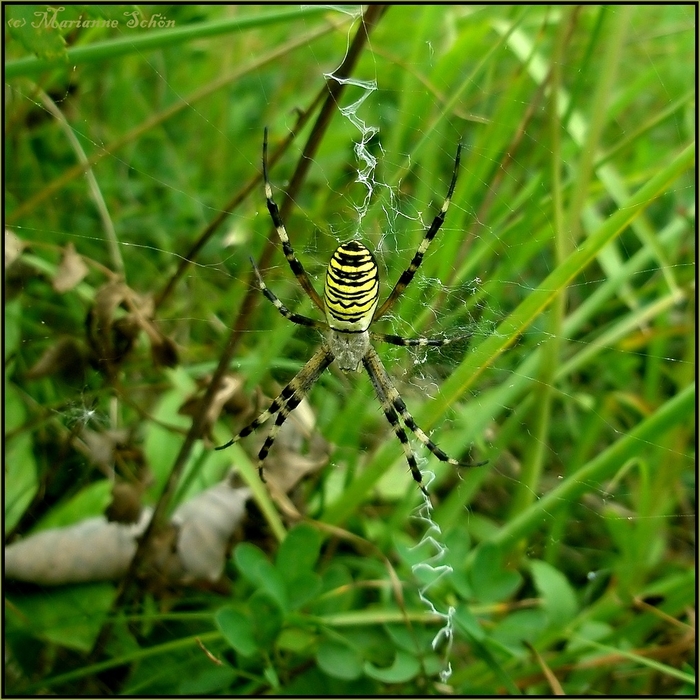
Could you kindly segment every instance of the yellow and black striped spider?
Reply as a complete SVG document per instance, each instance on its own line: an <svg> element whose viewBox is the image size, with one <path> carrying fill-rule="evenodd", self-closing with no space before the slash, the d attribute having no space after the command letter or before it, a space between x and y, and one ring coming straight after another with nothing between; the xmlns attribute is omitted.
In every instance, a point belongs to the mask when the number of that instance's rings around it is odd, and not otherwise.
<svg viewBox="0 0 700 700"><path fill-rule="evenodd" d="M457 149L451 182L444 203L428 229L409 266L402 274L385 302L378 309L379 293L378 266L371 251L359 241L351 240L340 245L332 255L327 271L323 300L319 297L293 249L273 196L267 170L267 129L264 130L262 164L267 207L282 244L284 253L292 271L307 294L325 316L326 321L320 321L289 311L266 285L256 265L251 259L260 290L285 318L297 324L324 330L326 338L312 357L274 400L270 406L226 444L215 449L224 449L250 434L277 413L277 418L258 455L258 471L263 482L263 464L280 428L290 413L307 394L323 372L334 360L343 372L360 371L360 364L366 369L385 415L402 446L413 477L423 493L427 494L417 462L399 418L438 459L456 466L468 467L486 464L458 461L448 456L418 426L399 395L377 353L370 343L370 338L400 346L444 346L457 338L437 339L418 338L412 339L369 331L370 326L390 309L413 278L431 242L442 225L456 184L461 152L461 143Z"/></svg>

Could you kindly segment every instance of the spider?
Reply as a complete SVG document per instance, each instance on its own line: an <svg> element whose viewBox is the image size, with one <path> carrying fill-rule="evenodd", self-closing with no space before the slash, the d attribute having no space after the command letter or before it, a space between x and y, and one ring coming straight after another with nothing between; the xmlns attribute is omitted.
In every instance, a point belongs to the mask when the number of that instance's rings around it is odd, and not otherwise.
<svg viewBox="0 0 700 700"><path fill-rule="evenodd" d="M323 372L335 361L342 372L361 372L361 364L368 374L384 413L402 447L413 477L426 498L429 494L422 482L422 475L400 419L439 460L456 466L469 467L481 466L487 462L474 463L459 461L450 457L430 439L416 423L391 380L370 339L401 346L443 346L458 338L430 339L421 337L411 339L371 331L370 327L391 308L412 280L430 244L443 223L456 184L462 145L458 144L452 177L444 203L432 222L408 267L402 274L384 303L379 307L379 282L378 267L372 252L361 242L353 240L342 243L332 255L326 274L323 300L317 293L293 249L273 196L267 169L267 128L263 137L262 168L267 208L280 240L289 266L306 293L325 316L326 321L320 321L289 311L266 285L256 264L251 260L259 289L284 317L296 324L324 330L326 338L311 358L273 401L271 405L227 443L214 449L221 450L227 448L253 432L277 413L276 420L258 454L258 469L261 480L265 482L263 465L281 427L289 415L307 394Z"/></svg>

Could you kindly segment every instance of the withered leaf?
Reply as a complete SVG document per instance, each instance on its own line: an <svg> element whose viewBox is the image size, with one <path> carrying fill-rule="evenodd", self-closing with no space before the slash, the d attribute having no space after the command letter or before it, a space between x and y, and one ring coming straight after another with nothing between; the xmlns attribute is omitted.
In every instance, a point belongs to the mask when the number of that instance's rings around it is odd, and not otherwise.
<svg viewBox="0 0 700 700"><path fill-rule="evenodd" d="M72 289L87 275L88 269L81 256L77 253L73 244L69 243L65 249L64 254L53 281L53 288L60 293L64 293Z"/></svg>
<svg viewBox="0 0 700 700"><path fill-rule="evenodd" d="M237 409L233 411L238 415L244 413L249 414L250 403L244 390L244 381L241 376L229 374L223 377L209 407L205 423L204 434L209 436L212 426L218 419L223 407L234 404ZM202 392L196 396L189 397L178 410L179 414L194 417L199 413L204 390L211 380L211 377L207 377L205 382L202 386Z"/></svg>
<svg viewBox="0 0 700 700"><path fill-rule="evenodd" d="M85 368L87 360L87 349L73 337L63 336L58 341L48 347L39 359L28 371L26 375L28 379L37 379L58 373L73 377L80 376Z"/></svg>
<svg viewBox="0 0 700 700"><path fill-rule="evenodd" d="M5 229L5 269L7 269L20 255L26 244L12 231L8 229Z"/></svg>
<svg viewBox="0 0 700 700"><path fill-rule="evenodd" d="M105 513L108 521L124 523L133 523L138 522L142 508L142 503L141 501L144 488L143 484L137 483L117 482L113 485L112 492L112 500Z"/></svg>
<svg viewBox="0 0 700 700"><path fill-rule="evenodd" d="M111 281L102 286L95 295L95 302L89 313L87 321L89 342L98 368L108 374L113 374L134 344L142 329L148 336L155 365L172 367L178 363L178 352L174 341L162 334L153 322L154 306L151 296L140 296L121 281ZM121 307L125 313L118 315L116 310Z"/></svg>
<svg viewBox="0 0 700 700"><path fill-rule="evenodd" d="M161 367L173 367L178 364L179 358L176 344L172 339L158 332L156 336L149 334L151 345L151 352L155 365Z"/></svg>

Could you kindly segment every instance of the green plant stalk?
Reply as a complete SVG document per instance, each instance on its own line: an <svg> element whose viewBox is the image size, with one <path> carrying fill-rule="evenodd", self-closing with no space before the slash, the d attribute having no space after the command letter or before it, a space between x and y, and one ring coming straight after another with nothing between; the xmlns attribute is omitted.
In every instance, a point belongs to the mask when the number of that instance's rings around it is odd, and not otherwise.
<svg viewBox="0 0 700 700"><path fill-rule="evenodd" d="M531 504L540 490L539 485L544 464L550 426L555 374L560 362L562 339L562 330L567 302L567 289L563 288L561 294L555 299L549 312L548 325L548 338L543 348L543 360L540 364L538 382L535 389L536 403L534 414L533 438L527 449L520 478L514 496L510 511L511 516L515 516ZM554 255L557 265L561 265L570 253L570 235L564 221L561 175L561 126L557 107L562 83L561 66L563 62L564 45L578 8L574 8L568 12L569 21L559 23L556 41L551 62L551 72L549 106L552 158L552 209L554 244Z"/></svg>
<svg viewBox="0 0 700 700"><path fill-rule="evenodd" d="M566 325L569 330L569 336L578 331L593 315L606 302L615 295L622 286L646 265L653 261L655 253L650 247L644 246L611 275L607 276L604 282L576 309L569 315ZM689 227L687 221L679 216L669 223L657 236L659 244L668 250Z"/></svg>
<svg viewBox="0 0 700 700"><path fill-rule="evenodd" d="M695 687L695 677L688 673L685 673L677 669L647 657L615 647L601 644L593 640L575 635L571 637L577 642L610 654L615 654L628 659L633 662L679 679Z"/></svg>
<svg viewBox="0 0 700 700"><path fill-rule="evenodd" d="M267 486L261 480L255 467L239 444L234 444L231 448L237 470L251 490L253 498L263 514L278 542L282 542L288 533L272 500Z"/></svg>
<svg viewBox="0 0 700 700"><path fill-rule="evenodd" d="M554 386L593 359L603 350L613 345L632 331L650 322L676 304L676 299L671 293L663 298L629 313L593 343L595 347L592 351L588 345L565 363L559 365L552 381ZM471 411L472 419L462 419L470 428L470 439L481 431L487 421L495 419L502 407L514 404L529 385L537 381L535 370L542 361L542 349L533 354L514 371L514 380L505 387L496 387L480 397L481 405L479 411ZM483 479L476 479L477 474L483 474L478 469L463 477L464 481L441 506L436 521L445 528L450 519L442 517L442 511L449 501L449 511L454 512L465 507ZM525 420L526 412L532 410L532 402L537 399L537 392L530 392L501 427L496 441L492 447L493 452L497 454L508 445L512 422L520 426ZM587 430L585 445L591 447L599 437L600 430L592 424ZM598 409L598 419L595 426L606 422L607 409L604 405ZM576 468L582 460L574 459L568 468ZM564 332L567 339L572 334Z"/></svg>
<svg viewBox="0 0 700 700"><path fill-rule="evenodd" d="M469 426L468 439L472 439L481 432L489 421L496 418L504 406L513 405L527 388L531 384L537 381L537 369L542 361L542 349L538 349L527 357L513 372L513 378L510 382L485 391L478 399L478 409L465 407L462 423ZM573 372L578 370L603 350L613 345L632 331L649 322L675 305L678 301L674 295L669 294L664 297L627 314L608 329L601 338L597 338L572 357L558 367L552 383L555 385ZM581 324L591 316L587 316L569 317L564 325L564 338L572 337ZM499 434L496 445L503 444L502 436ZM636 257L630 271L638 268ZM648 257L640 250L639 258ZM613 294L615 289L610 289L608 293ZM517 420L524 420L522 416Z"/></svg>
<svg viewBox="0 0 700 700"><path fill-rule="evenodd" d="M577 371L589 361L600 353L602 349L610 347L615 343L629 334L673 307L678 303L678 299L674 294L670 293L662 297L656 299L649 304L636 309L621 317L603 333L588 344L579 352L560 367L556 378L561 378L572 374Z"/></svg>
<svg viewBox="0 0 700 700"><path fill-rule="evenodd" d="M521 538L536 528L562 506L575 500L586 491L591 483L599 483L613 476L620 466L630 459L639 455L650 443L654 443L668 430L685 421L695 407L695 387L691 384L674 397L661 406L657 411L591 461L571 475L560 485L542 497L512 521L507 524L489 541L505 551L511 547Z"/></svg>
<svg viewBox="0 0 700 700"><path fill-rule="evenodd" d="M578 110L569 112L573 119L564 121L573 141L579 145L582 155L569 213L568 230L573 239L577 240L581 220L596 218L595 209L583 207L589 191L592 173L594 169L599 181L618 206L622 207L629 196L624 180L613 166L600 163L596 159L601 157L597 151L604 124L603 115L607 113L606 107L614 76L615 63L619 58L629 17L620 16L611 33L606 55L613 58L606 61L606 69L602 79L598 83L593 100L594 104L589 121ZM633 225L633 230L643 244L649 246L654 250L669 288L679 295L678 289L669 266L659 247L651 225L641 216ZM601 251L599 262L606 274L611 275L623 263L615 246ZM531 50L530 42L523 37L522 32L513 34L512 43L524 61ZM544 80L546 62L544 58L532 62L532 77L537 81ZM633 309L637 304L631 288L624 286L619 292L622 299ZM571 110L572 97L561 90L560 97L560 110ZM596 229L600 224L596 221L588 227Z"/></svg>
<svg viewBox="0 0 700 700"><path fill-rule="evenodd" d="M690 90L667 107L651 116L647 121L620 140L608 150L603 153L598 155L598 159L595 164L596 170L605 164L627 148L634 144L640 137L646 134L671 116L685 106L693 102L695 95L695 90Z"/></svg>
<svg viewBox="0 0 700 700"><path fill-rule="evenodd" d="M237 32L292 20L306 20L315 15L328 12L327 6L311 6L298 9L240 17L228 18L224 20L202 23L173 29L155 30L131 36L68 49L65 62L40 59L33 56L9 61L5 64L5 78L9 79L25 76L34 76L50 69L62 68L69 70L76 66L114 59L120 56L179 45L186 42L233 32Z"/></svg>
<svg viewBox="0 0 700 700"><path fill-rule="evenodd" d="M613 11L610 7L604 5L599 8L594 27L588 31L589 37L585 52L579 63L579 68L573 84L569 91L571 97L565 111L562 115L562 123L565 128L569 129L569 121L577 104L585 103L588 95L584 93L586 81L591 72L593 64L593 57L597 54L602 55L602 51L599 47L605 23L606 15Z"/></svg>
<svg viewBox="0 0 700 700"><path fill-rule="evenodd" d="M89 191L102 221L108 250L110 255L113 270L123 277L125 276L125 270L118 239L112 219L100 187L83 147L65 116L48 94L38 87L34 86L44 106L56 120L64 133L80 164L85 167L85 177L87 181Z"/></svg>
<svg viewBox="0 0 700 700"><path fill-rule="evenodd" d="M590 120L581 152L581 156L576 177L576 185L568 208L567 229L573 241L577 241L579 237L582 210L589 193L590 181L594 171L594 163L601 135L607 120L607 107L621 53L626 31L632 8L624 5L614 15L614 22L605 51L605 69L597 84L592 102Z"/></svg>
<svg viewBox="0 0 700 700"><path fill-rule="evenodd" d="M220 631L204 632L195 636L187 637L122 654L104 661L87 665L69 672L41 680L24 688L25 693L30 694L38 690L84 678L91 675L95 675L105 670L130 663L140 661L154 656L165 655L184 649L198 647L197 639L205 644L221 640L223 636Z"/></svg>
<svg viewBox="0 0 700 700"><path fill-rule="evenodd" d="M695 157L695 145L691 143L632 196L625 205L611 216L598 230L594 232L559 266L501 323L494 333L465 358L443 385L439 394L417 414L417 422L425 428L433 426L457 400L467 392L479 377L518 337L551 302L563 288L593 260L601 249L617 236L658 197L665 192L669 185L692 165ZM335 524L343 521L356 510L366 494L398 456L399 447L391 441L383 447L337 501L327 511L323 521Z"/></svg>
<svg viewBox="0 0 700 700"><path fill-rule="evenodd" d="M506 43L512 32L516 30L527 14L528 8L526 7L515 21L509 24L503 35L489 50L481 60L455 89L451 96L434 119L423 129L423 136L415 142L411 150L400 163L397 169L386 178L386 183L389 187L393 188L409 173L416 158L420 157L423 148L433 137L435 129L443 122L452 115L465 91L478 82L477 78L485 67L489 65L489 61ZM379 207L386 206L387 188L382 188L382 195L375 198L368 210L368 217ZM456 193L452 198L456 200Z"/></svg>

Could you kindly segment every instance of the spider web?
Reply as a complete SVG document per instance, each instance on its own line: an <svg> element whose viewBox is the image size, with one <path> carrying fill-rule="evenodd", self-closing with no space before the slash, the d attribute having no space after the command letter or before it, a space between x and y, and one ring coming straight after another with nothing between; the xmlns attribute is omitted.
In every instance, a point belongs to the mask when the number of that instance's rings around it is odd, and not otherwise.
<svg viewBox="0 0 700 700"><path fill-rule="evenodd" d="M419 584L418 593L421 600L432 613L444 621L444 625L438 629L431 643L434 650L444 638L447 642L444 665L439 677L443 683L448 681L452 673L449 657L454 630L454 617L455 609L451 606L445 611L440 611L428 595L429 589L445 576L453 572L452 566L443 562L447 547L439 539L441 532L439 525L432 519L432 506L430 500L424 496L423 503L416 511L416 516L424 525L424 532L415 549L428 547L434 550L433 555L411 566L414 576L428 575L429 583ZM366 81L348 79L338 81L360 88L362 92L360 97L347 107L340 107L340 112L359 132L359 137L354 146L354 152L360 165L357 170L356 182L366 187L367 192L361 205L356 208L358 231L361 230L363 220L368 211L378 183L375 178L377 160L368 149L368 144L381 131L375 126L369 126L359 115L364 102L378 90L376 80ZM390 196L390 205L382 208L390 230L396 231L395 225L398 212L394 190L389 185L383 184ZM422 469L427 489L434 478L434 473ZM416 355L415 364L427 361L427 353L421 362ZM325 77L336 79L331 72ZM408 337L419 337L416 332ZM386 246L380 241L380 249Z"/></svg>
<svg viewBox="0 0 700 700"><path fill-rule="evenodd" d="M532 241L510 235L528 198L516 196L522 189L544 210L548 194L519 180L488 151L480 152L469 132L489 124L489 112L474 105L467 118L429 130L417 125L398 146L392 139L392 123L398 116L378 109L394 83L376 67L385 62L384 48L371 40L367 58L351 80L329 130L328 144L316 155L304 192L298 195L288 231L299 256L320 291L325 263L338 242L357 237L370 242L380 265L384 296L415 250L423 233L442 203L449 180L450 149L463 137L470 158L464 158L457 195L463 182L477 181L486 196L500 197L492 182L494 166L506 198L498 203L495 220L480 218L480 203L454 198L444 224L411 286L413 306L424 314L406 314L400 301L384 321L394 333L409 337L427 334L471 335L470 345L440 348L388 348L382 353L408 407L438 397L442 385L470 348L494 334L515 305L556 267L552 259L522 255ZM222 211L231 186L223 156L216 158L217 145L251 174L258 171L262 124L249 127L245 141L232 139L228 126L240 117L234 111L190 101L170 129L167 159L151 163L146 139L129 152L115 151L94 169L98 183L109 190L109 206L128 273L143 290L157 291L159 266L146 262L140 278L133 270L148 253L155 253L163 269L172 269L184 257L190 235ZM195 298L203 291L230 286L243 293L250 250L258 251L269 227L259 187L229 218L224 235L216 236L192 262L178 294ZM23 219L13 225L16 234L37 246L61 248L71 241L80 253L109 266L104 234L89 193L81 184L49 200L52 217ZM631 371L639 361L694 366L689 354L659 355L642 347L641 340L654 317L640 317L637 333L608 339L604 334L556 335L540 320L524 331L520 344L531 343L533 352L553 338L583 351L603 344L614 366ZM525 365L505 358L488 369L484 383L471 390L474 406L471 410L450 409L439 423L440 444L451 454L468 420L490 401L500 401L499 388L527 379ZM677 513L643 517L627 509L633 494L622 478L588 484L588 497L571 503L574 521L581 509L601 519L657 519L667 525L696 516L691 498ZM424 503L413 514L425 526L419 545L433 545L433 553L413 567L418 580L431 575L418 594L428 608L444 617L445 624L434 637L434 646L451 641L453 612L431 601L431 589L449 571L442 532ZM261 93L277 141L293 128L303 81L287 89L270 66L257 69L247 79ZM167 72L147 53L138 53L139 72L133 86L136 96L166 93L170 100L184 99L190 90L182 72ZM461 233L456 222L472 221L472 251L498 250L502 264L452 266L436 263L448 242ZM232 320L222 312L205 314L200 306L178 303L175 312L159 320L165 334L186 326L200 334L219 333ZM627 429L591 402L598 376L586 376L584 367L580 384L550 383L546 387L564 397L566 406L579 406L597 416L617 436ZM500 415L509 415L549 456L553 472L532 495L537 501L557 485L561 463L551 444L531 432L530 416L517 414L518 402L499 403ZM100 123L98 109L72 115L71 126L88 152L111 142L115 125ZM265 274L281 299L293 310L309 310L280 254ZM567 288L578 302L601 287L621 262L612 256L589 268ZM619 249L629 260L639 253L634 279L642 290L646 281L664 272L656 260L644 257L633 235L620 237ZM454 28L448 24L445 36L427 37L422 50L411 57L410 74L429 74ZM523 484L516 454L507 449L491 468L498 481L486 498L495 498L498 490ZM30 89L11 84L9 106L42 114L46 108ZM390 495L413 486L401 460L397 460L381 485ZM659 235L661 243L690 236L683 215L667 217ZM302 62L315 68L318 77L332 75L328 63L317 56L315 41L301 47ZM253 317L254 325L244 332L247 339L269 337L274 310ZM290 175L291 156L270 170L278 202ZM74 400L62 411L73 422L76 405L92 420L96 411L82 399L85 386L76 384ZM286 339L294 364L311 355L311 348L289 329ZM71 161L58 128L50 144L59 163ZM468 21L475 8L451 9L450 23ZM640 304L629 284L620 289L621 304ZM60 108L70 110L73 96L69 91L52 97ZM663 439L649 444L677 459L679 453ZM405 146L412 140L426 142L416 158ZM421 444L412 441L421 468L428 463ZM408 161L410 168L397 182L388 178ZM539 139L533 144L548 157L552 145ZM590 208L583 214L592 226L601 213ZM658 81L672 98L667 76L659 70ZM319 207L320 192L331 192L328 208ZM349 43L357 23L339 30ZM190 362L211 366L211 357L190 357ZM50 343L61 328L48 329L43 342ZM681 262L669 266L670 273L683 273ZM585 545L568 544L574 552L586 553ZM420 123L418 113L404 116L409 123ZM368 382L364 383L368 403L374 400ZM444 682L450 677L449 661L441 674ZM518 266L521 258L531 262L529 270ZM647 67L655 68L657 59L650 54ZM415 80L407 89L426 89ZM481 432L493 433L494 425L485 425ZM298 156L300 145L295 142L291 152ZM146 200L147 216L138 215ZM223 52L225 41L212 44ZM448 267L445 278L434 273ZM513 111L523 108L512 98ZM591 569L591 580L603 573ZM234 105L244 113L248 104ZM394 439L387 427L385 440ZM184 346L186 334L177 339Z"/></svg>

